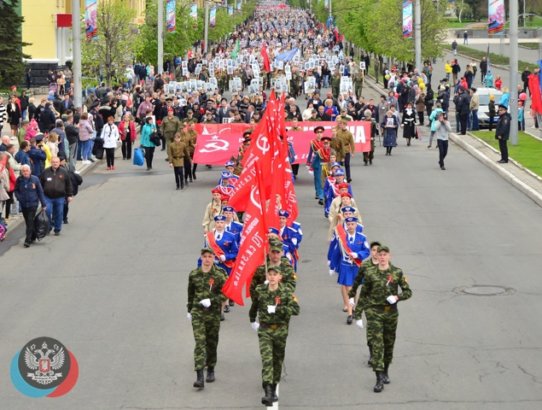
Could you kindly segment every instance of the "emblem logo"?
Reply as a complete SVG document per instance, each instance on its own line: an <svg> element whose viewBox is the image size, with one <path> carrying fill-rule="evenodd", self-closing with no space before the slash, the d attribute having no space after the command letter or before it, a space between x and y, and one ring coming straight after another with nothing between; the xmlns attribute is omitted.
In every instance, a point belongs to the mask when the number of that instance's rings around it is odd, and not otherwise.
<svg viewBox="0 0 542 410"><path fill-rule="evenodd" d="M62 343L55 339L48 337L40 337L30 341L13 357L11 367L11 378L14 385L21 393L31 397L58 397L70 391L76 383L78 376L78 364L72 353L68 351Z"/></svg>
<svg viewBox="0 0 542 410"><path fill-rule="evenodd" d="M209 141L205 144L203 148L200 149L200 152L205 153L210 153L220 151L227 151L229 147L229 142L225 140L220 139L218 136L213 136L210 141Z"/></svg>

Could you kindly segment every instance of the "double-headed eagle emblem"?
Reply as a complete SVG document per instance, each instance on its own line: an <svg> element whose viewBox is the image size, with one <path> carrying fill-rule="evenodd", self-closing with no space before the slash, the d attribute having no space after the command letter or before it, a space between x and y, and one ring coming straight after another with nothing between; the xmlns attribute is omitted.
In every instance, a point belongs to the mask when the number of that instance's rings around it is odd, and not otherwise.
<svg viewBox="0 0 542 410"><path fill-rule="evenodd" d="M27 377L42 385L47 385L61 377L63 377L62 373L54 371L61 369L65 361L65 352L63 347L55 344L53 348L49 348L45 340L40 348L38 348L34 345L25 348L24 359L27 368L33 371L33 373L27 373Z"/></svg>

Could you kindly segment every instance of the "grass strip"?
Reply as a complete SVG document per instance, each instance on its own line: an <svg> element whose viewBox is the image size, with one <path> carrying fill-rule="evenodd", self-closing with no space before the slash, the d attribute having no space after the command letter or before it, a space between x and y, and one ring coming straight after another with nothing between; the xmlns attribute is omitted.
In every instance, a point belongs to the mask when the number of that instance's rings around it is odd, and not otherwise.
<svg viewBox="0 0 542 410"><path fill-rule="evenodd" d="M509 156L526 168L533 172L542 178L542 141L539 140L524 132L519 131L518 134L518 144L514 146L510 141L508 142ZM498 140L495 139L495 131L476 131L471 133L498 150Z"/></svg>
<svg viewBox="0 0 542 410"><path fill-rule="evenodd" d="M462 45L458 45L458 51L459 53L470 57L474 59L480 60L487 55L486 51L479 50L475 49ZM510 66L510 61L509 57L489 52L489 57L491 64L506 66ZM520 60L518 66L518 72L523 72L527 68L531 71L536 65L535 63L531 63Z"/></svg>

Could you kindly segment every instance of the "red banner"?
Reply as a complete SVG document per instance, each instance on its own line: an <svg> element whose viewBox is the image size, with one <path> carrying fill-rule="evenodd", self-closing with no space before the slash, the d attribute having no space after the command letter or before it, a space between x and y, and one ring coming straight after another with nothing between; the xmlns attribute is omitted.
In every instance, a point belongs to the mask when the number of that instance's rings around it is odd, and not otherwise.
<svg viewBox="0 0 542 410"><path fill-rule="evenodd" d="M244 130L254 127L248 124L196 124L195 129L198 135L194 156L194 162L200 164L219 165L223 165L233 157L237 156L240 145L243 139L242 136ZM295 163L305 163L307 159L310 147L310 141L316 137L313 130L316 126L323 126L325 129L325 135L331 136L331 129L336 126L336 122L299 122L300 131L288 131L288 141L292 143L297 156ZM370 152L370 137L371 123L364 121L353 121L348 123L348 128L353 134L356 147L355 152ZM291 124L286 123L288 130Z"/></svg>
<svg viewBox="0 0 542 410"><path fill-rule="evenodd" d="M261 179L261 171L255 163L253 167L256 174L256 179L258 182L251 187L249 198L244 217L244 225L242 233L242 238L235 264L227 281L223 287L222 293L239 305L244 305L243 298L243 289L246 285L247 294L254 273L258 266L263 263L267 249L267 231L263 215L263 202L260 195Z"/></svg>

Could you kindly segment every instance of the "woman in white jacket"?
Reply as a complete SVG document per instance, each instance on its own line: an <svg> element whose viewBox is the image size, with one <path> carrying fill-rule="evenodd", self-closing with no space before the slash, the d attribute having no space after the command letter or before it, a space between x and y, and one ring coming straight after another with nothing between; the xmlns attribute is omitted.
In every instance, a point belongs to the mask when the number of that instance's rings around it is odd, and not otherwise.
<svg viewBox="0 0 542 410"><path fill-rule="evenodd" d="M105 124L102 130L103 147L106 152L107 170L115 170L114 161L114 157L118 142L120 140L120 136L119 131L117 127L114 123L114 117L110 115L107 119L107 124Z"/></svg>

